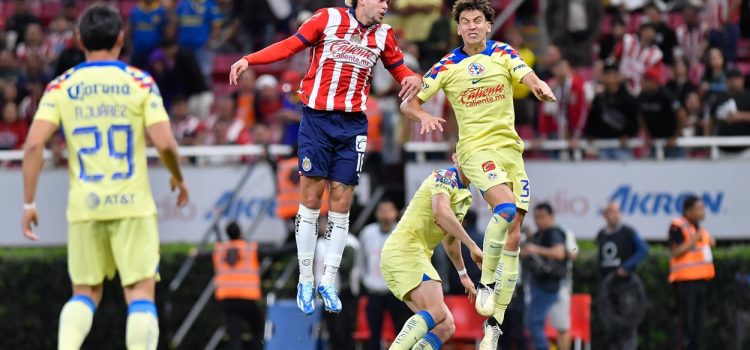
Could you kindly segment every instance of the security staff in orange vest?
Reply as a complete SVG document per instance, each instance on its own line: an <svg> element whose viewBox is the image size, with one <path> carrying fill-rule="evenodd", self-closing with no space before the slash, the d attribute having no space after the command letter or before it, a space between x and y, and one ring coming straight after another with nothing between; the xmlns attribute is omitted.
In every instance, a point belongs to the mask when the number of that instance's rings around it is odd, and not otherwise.
<svg viewBox="0 0 750 350"><path fill-rule="evenodd" d="M215 273L214 281L216 285L215 298L221 302L225 312L226 331L229 337L226 349L232 350L244 348L242 342L242 326L244 321L250 325L251 335L251 349L262 350L264 319L262 311L258 302L261 298L261 292L257 246L256 242L247 242L242 239L240 227L236 222L231 222L226 229L226 233L230 240L226 242L217 242L213 251L213 262Z"/></svg>
<svg viewBox="0 0 750 350"><path fill-rule="evenodd" d="M277 216L282 219L289 220L295 218L301 201L300 182L300 178L297 157L291 157L277 162ZM325 191L322 202L322 206L320 210L321 214L327 213L328 205L328 191Z"/></svg>
<svg viewBox="0 0 750 350"><path fill-rule="evenodd" d="M683 216L672 221L669 234L669 243L671 250L669 282L673 284L676 296L679 315L679 320L677 338L677 349L686 350L698 349L699 337L704 317L705 309L706 288L709 282L715 275L711 249L715 242L706 229L699 225L705 219L705 206L700 198L691 195L684 198L683 203Z"/></svg>

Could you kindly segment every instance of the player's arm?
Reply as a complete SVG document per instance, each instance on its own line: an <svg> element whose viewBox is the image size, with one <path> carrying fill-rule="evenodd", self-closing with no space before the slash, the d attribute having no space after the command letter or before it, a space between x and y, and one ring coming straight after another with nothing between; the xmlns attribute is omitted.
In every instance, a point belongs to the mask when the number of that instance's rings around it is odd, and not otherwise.
<svg viewBox="0 0 750 350"><path fill-rule="evenodd" d="M45 145L58 129L58 125L52 122L45 120L35 120L32 125L25 143L22 170L23 168L24 192L24 211L22 221L23 234L30 240L38 240L39 238L32 230L31 226L32 222L36 226L38 223L38 215L35 206L35 198L39 177L43 164L43 154Z"/></svg>
<svg viewBox="0 0 750 350"><path fill-rule="evenodd" d="M433 116L424 110L421 105L422 101L418 98L414 98L410 100L405 100L401 103L400 108L401 112L410 119L419 122L421 125L421 129L420 134L428 133L432 131L438 130L442 132L443 128L442 124L446 122L442 117Z"/></svg>
<svg viewBox="0 0 750 350"><path fill-rule="evenodd" d="M453 212L450 206L450 198L448 194L444 193L435 193L432 197L432 206L433 214L438 225L444 232L453 237L468 247L473 254L476 253L481 257L481 250L475 242L470 237L461 224L456 216Z"/></svg>
<svg viewBox="0 0 750 350"><path fill-rule="evenodd" d="M557 101L555 96L548 84L542 80L532 71L526 73L520 81L529 88L539 100L549 102L555 102Z"/></svg>
<svg viewBox="0 0 750 350"><path fill-rule="evenodd" d="M419 91L422 84L422 78L407 67L404 62L403 53L398 47L393 28L387 30L385 45L382 55L382 59L384 66L394 78L398 82L401 84L402 88L399 93L399 97L406 101L412 100Z"/></svg>
<svg viewBox="0 0 750 350"><path fill-rule="evenodd" d="M452 236L446 236L442 242L449 259L451 260L459 275L461 283L464 286L465 290L469 295L471 302L474 303L474 298L476 295L476 289L474 284L471 280L467 273L461 251L461 242ZM481 270L481 261L477 261L477 264Z"/></svg>
<svg viewBox="0 0 750 350"><path fill-rule="evenodd" d="M171 183L172 190L179 189L178 200L177 202L178 206L184 206L188 201L188 193L186 185L183 178L179 164L179 157L178 146L171 129L169 121L161 121L148 126L147 131L154 145L158 152L162 164L167 168L171 175Z"/></svg>

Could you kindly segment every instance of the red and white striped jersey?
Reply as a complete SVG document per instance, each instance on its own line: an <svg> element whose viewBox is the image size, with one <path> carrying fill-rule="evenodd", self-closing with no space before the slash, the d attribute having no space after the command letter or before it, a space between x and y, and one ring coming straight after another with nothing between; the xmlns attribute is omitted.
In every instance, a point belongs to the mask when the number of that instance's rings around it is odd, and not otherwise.
<svg viewBox="0 0 750 350"><path fill-rule="evenodd" d="M310 57L310 66L301 83L300 96L304 105L317 110L358 112L366 110L366 103L370 87L370 81L373 69L378 59L382 59L385 67L393 74L396 67L403 65L403 55L399 48L392 27L386 24L375 24L367 27L358 22L352 8L324 8L319 10L299 28L296 36L311 48Z"/></svg>
<svg viewBox="0 0 750 350"><path fill-rule="evenodd" d="M644 73L650 68L662 64L663 55L659 47L654 44L643 46L636 34L625 34L619 45L621 46L615 50L620 60L620 72L626 80L629 90L634 94L640 93L640 84Z"/></svg>
<svg viewBox="0 0 750 350"><path fill-rule="evenodd" d="M729 18L729 0L708 0L706 2L704 16L705 16L704 20L708 25L709 29L721 29L726 22Z"/></svg>
<svg viewBox="0 0 750 350"><path fill-rule="evenodd" d="M688 60L688 62L692 62L700 60L702 55L703 44L706 39L707 27L704 23L691 28L688 25L684 24L677 27L675 32L679 49L682 51L682 56Z"/></svg>

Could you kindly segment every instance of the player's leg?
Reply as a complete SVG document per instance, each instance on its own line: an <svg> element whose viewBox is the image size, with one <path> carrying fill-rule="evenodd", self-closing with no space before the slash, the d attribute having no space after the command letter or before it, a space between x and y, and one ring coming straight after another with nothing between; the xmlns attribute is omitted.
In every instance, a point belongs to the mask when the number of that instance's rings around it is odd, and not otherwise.
<svg viewBox="0 0 750 350"><path fill-rule="evenodd" d="M129 350L153 350L157 348L159 336L158 314L155 303L155 284L159 278L158 269L160 256L159 249L158 225L156 216L149 216L124 219L111 222L110 227L112 253L119 273L127 305L128 305L126 327L126 345Z"/></svg>
<svg viewBox="0 0 750 350"><path fill-rule="evenodd" d="M295 221L295 234L300 274L297 295L297 305L306 314L312 314L315 306L314 299L314 278L313 271L315 250L318 232L318 219L322 202L323 193L330 173L331 149L327 134L327 122L326 113L303 107L303 113L300 125L298 154L299 168L301 175L301 201Z"/></svg>
<svg viewBox="0 0 750 350"><path fill-rule="evenodd" d="M438 280L427 279L406 294L407 305L415 312L415 315L411 316L398 334L389 350L407 350L411 349L418 343L427 343L435 349L439 349L440 345L451 336L454 329L452 317L449 321L447 318L448 310L443 301L442 285ZM442 323L447 323L439 328L437 326ZM440 332L440 335L434 333L436 329ZM441 335L446 338L441 339ZM425 342L421 341L426 338Z"/></svg>
<svg viewBox="0 0 750 350"><path fill-rule="evenodd" d="M337 274L349 231L349 212L355 187L359 181L359 175L363 165L367 139L367 119L364 113L343 113L329 115L326 121L333 123L329 128L333 145L330 166L330 189L328 223L325 233L326 254L324 258L324 272L318 290L327 311L332 312L340 312L341 304L334 286Z"/></svg>
<svg viewBox="0 0 750 350"><path fill-rule="evenodd" d="M73 286L72 290L73 296L63 307L60 314L58 337L58 349L79 349L84 341L91 328L95 311L102 297L102 283L106 277L112 278L115 273L115 266L109 248L107 235L102 230L101 224L96 221L70 223L68 227L68 270Z"/></svg>

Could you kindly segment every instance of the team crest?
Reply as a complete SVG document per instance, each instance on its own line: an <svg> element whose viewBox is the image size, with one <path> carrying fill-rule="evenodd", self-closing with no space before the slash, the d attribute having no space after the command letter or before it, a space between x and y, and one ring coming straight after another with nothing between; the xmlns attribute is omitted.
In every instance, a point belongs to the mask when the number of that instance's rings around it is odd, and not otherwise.
<svg viewBox="0 0 750 350"><path fill-rule="evenodd" d="M468 73L472 76L477 77L483 75L485 71L485 69L481 64L477 63L470 63L468 67Z"/></svg>
<svg viewBox="0 0 750 350"><path fill-rule="evenodd" d="M86 196L85 201L86 205L91 209L96 209L100 204L100 200L99 196L94 193L90 193Z"/></svg>
<svg viewBox="0 0 750 350"><path fill-rule="evenodd" d="M494 181L497 177L497 173L493 172L491 172L488 174L488 178L490 181Z"/></svg>
<svg viewBox="0 0 750 350"><path fill-rule="evenodd" d="M310 171L312 168L312 163L310 159L308 157L304 157L302 163L302 167L304 171Z"/></svg>
<svg viewBox="0 0 750 350"><path fill-rule="evenodd" d="M350 39L350 41L356 44L360 44L362 40L362 37L358 34L353 34Z"/></svg>

